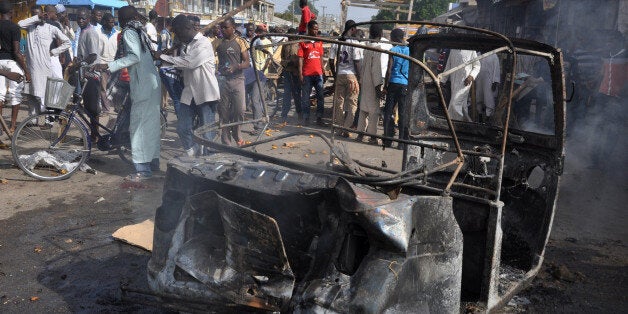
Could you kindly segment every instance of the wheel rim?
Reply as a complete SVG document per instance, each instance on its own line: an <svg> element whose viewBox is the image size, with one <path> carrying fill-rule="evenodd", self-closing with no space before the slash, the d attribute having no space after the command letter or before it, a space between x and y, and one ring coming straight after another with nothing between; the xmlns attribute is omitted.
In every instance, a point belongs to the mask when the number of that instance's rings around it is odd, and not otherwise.
<svg viewBox="0 0 628 314"><path fill-rule="evenodd" d="M19 167L32 177L43 180L56 180L68 177L83 164L88 156L91 145L82 126L75 120L69 120L67 116L58 114L41 114L34 118L30 117L21 123L14 135L12 148L14 157ZM31 120L36 120L36 125L30 125Z"/></svg>

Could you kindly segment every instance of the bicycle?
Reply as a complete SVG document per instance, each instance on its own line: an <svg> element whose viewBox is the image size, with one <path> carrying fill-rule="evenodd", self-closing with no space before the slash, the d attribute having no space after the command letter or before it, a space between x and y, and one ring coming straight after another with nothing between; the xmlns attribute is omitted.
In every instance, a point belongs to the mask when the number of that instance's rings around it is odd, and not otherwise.
<svg viewBox="0 0 628 314"><path fill-rule="evenodd" d="M77 68L79 84L81 88L76 92L74 87L64 80L48 78L45 97L45 103L47 110L28 117L18 125L13 136L12 145L12 152L15 162L25 173L34 178L45 181L60 180L68 178L84 165L91 154L92 144L89 121L92 116L82 105L82 96L87 80L85 76L88 65L82 62ZM130 163L130 139L128 128L123 125L128 122L128 116L130 101L126 101L123 105L114 125L111 129L101 123L97 124L98 128L104 131L101 135L97 144L97 148L102 151L111 151L116 150L121 159ZM164 112L161 112L161 130L163 135L167 123ZM98 75L93 72L87 72L91 75ZM68 105L71 96L74 100Z"/></svg>

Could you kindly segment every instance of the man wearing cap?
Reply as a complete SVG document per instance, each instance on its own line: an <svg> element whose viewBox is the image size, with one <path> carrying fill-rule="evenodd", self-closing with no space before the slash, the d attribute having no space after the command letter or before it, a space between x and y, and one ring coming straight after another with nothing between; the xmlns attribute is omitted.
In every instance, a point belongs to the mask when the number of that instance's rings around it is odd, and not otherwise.
<svg viewBox="0 0 628 314"><path fill-rule="evenodd" d="M71 49L69 49L56 56L51 56L51 60L55 77L63 78L63 72L65 65L71 61L70 53ZM67 36L63 26L60 21L60 15L58 11L57 6L47 5L44 7L44 11L48 17L46 22L56 27L61 30L63 34ZM51 45L51 50L58 47L63 43L57 39ZM71 44L72 39L68 36Z"/></svg>
<svg viewBox="0 0 628 314"><path fill-rule="evenodd" d="M61 54L59 58L64 71L67 66L72 60L74 56L74 48L76 45L76 40L75 33L70 24L65 6L61 4L57 4L55 7L57 11L57 16L58 22L61 26L62 31L69 39L71 43L72 48L67 50L65 53Z"/></svg>
<svg viewBox="0 0 628 314"><path fill-rule="evenodd" d="M32 75L32 80L30 86L30 93L40 99L40 109L45 111L44 104L47 77L62 78L61 75L60 63L58 71L53 71L51 56L55 58L58 64L58 55L70 48L70 41L59 28L45 22L49 13L56 14L56 9L52 6L46 6L47 12L43 12L38 6L34 6L31 10L32 17L19 21L18 25L27 30L28 34L27 39L27 48L26 50L27 64L29 71ZM55 42L55 38L61 44L52 50L51 45Z"/></svg>

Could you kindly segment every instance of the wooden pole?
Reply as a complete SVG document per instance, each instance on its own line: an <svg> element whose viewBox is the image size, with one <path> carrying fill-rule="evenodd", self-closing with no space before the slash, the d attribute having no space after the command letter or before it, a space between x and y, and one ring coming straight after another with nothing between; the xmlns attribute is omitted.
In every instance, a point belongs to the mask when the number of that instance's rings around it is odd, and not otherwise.
<svg viewBox="0 0 628 314"><path fill-rule="evenodd" d="M241 6L234 9L223 16L220 17L213 21L202 29L200 33L203 33L211 29L216 25L217 25L225 20L230 17L232 17L250 7L258 2L260 0L250 0L246 2Z"/></svg>

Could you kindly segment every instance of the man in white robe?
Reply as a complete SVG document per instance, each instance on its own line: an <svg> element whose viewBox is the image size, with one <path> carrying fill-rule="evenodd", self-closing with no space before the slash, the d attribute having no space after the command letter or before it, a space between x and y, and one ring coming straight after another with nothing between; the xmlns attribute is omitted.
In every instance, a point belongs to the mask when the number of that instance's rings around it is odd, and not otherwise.
<svg viewBox="0 0 628 314"><path fill-rule="evenodd" d="M477 107L478 112L485 115L486 119L492 116L495 108L495 98L497 95L497 91L500 81L501 73L499 59L496 54L492 54L483 59L480 60L481 68L476 80L476 92L478 103L483 102L485 109L483 113L480 106Z"/></svg>
<svg viewBox="0 0 628 314"><path fill-rule="evenodd" d="M460 120L471 121L468 112L468 98L472 82L474 81L480 71L480 62L476 61L452 73L448 77L448 79L451 83L451 98L449 104L448 112L452 120ZM477 57L477 53L474 51L451 49L445 68L445 72Z"/></svg>
<svg viewBox="0 0 628 314"><path fill-rule="evenodd" d="M45 15L39 7L33 7L31 11L32 17L19 21L18 25L22 28L26 29L28 33L26 53L28 70L31 74L30 93L40 99L41 103L41 110L44 110L44 101L47 77L55 77L52 69L51 56L57 57L62 53L70 48L70 41L59 28L45 22ZM50 49L52 44L57 38L61 42L55 49Z"/></svg>
<svg viewBox="0 0 628 314"><path fill-rule="evenodd" d="M105 70L116 72L127 67L130 78L130 95L132 104L130 115L130 129L132 158L137 173L129 175L126 179L130 181L140 181L152 176L152 170L159 170L160 138L160 116L161 94L161 82L151 54L151 43L140 22L141 16L133 6L125 6L119 10L119 17L120 25L124 28L122 32L123 57L122 57L107 64L96 64L93 68L100 71Z"/></svg>
<svg viewBox="0 0 628 314"><path fill-rule="evenodd" d="M363 54L362 69L362 74L360 77L360 91L361 101L359 111L357 130L366 132L372 134L376 134L381 100L381 91L387 69L388 61L388 54L365 49ZM380 24L372 24L369 30L369 37L374 40L382 40L382 29ZM392 44L378 42L372 42L367 45L384 50L391 50ZM364 136L359 134L356 140L361 142ZM377 138L373 137L370 140L371 143L377 143Z"/></svg>

